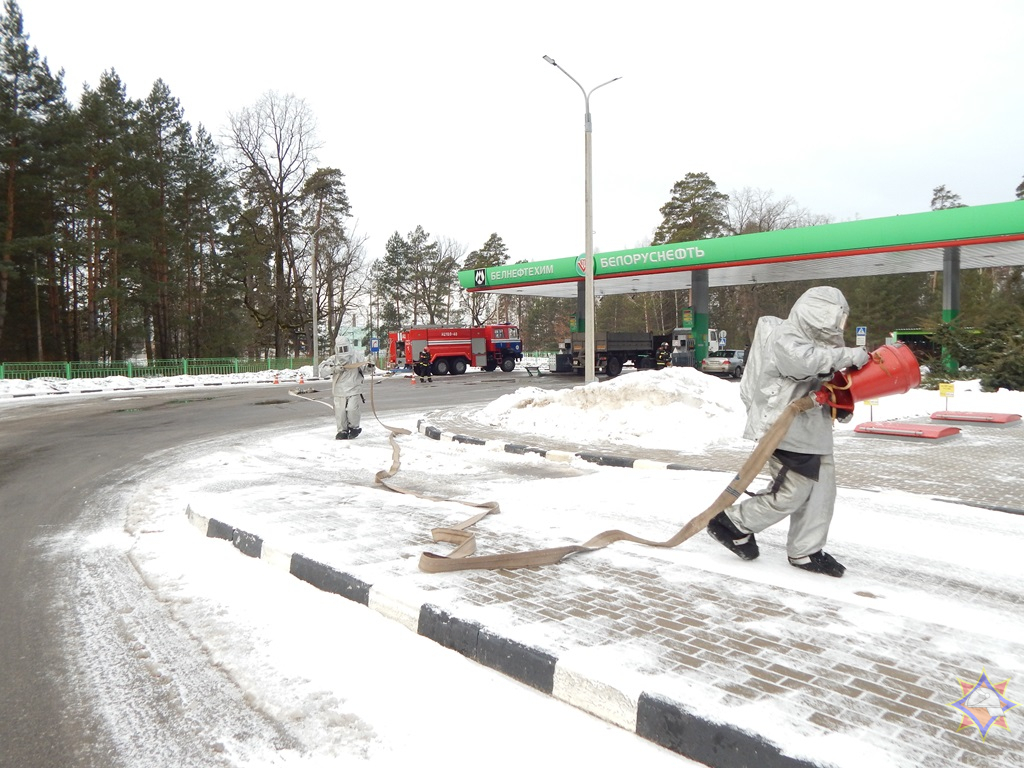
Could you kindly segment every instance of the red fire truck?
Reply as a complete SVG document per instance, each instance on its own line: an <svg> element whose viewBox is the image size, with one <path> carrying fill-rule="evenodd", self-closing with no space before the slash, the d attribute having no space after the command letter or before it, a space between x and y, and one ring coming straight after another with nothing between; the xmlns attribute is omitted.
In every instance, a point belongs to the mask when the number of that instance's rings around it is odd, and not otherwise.
<svg viewBox="0 0 1024 768"><path fill-rule="evenodd" d="M411 367L418 361L421 352L425 346L429 349L433 375L462 374L471 366L492 372L498 368L505 372L511 372L523 355L518 327L507 323L476 327L443 327L419 325L403 331L389 333L388 362L392 368Z"/></svg>

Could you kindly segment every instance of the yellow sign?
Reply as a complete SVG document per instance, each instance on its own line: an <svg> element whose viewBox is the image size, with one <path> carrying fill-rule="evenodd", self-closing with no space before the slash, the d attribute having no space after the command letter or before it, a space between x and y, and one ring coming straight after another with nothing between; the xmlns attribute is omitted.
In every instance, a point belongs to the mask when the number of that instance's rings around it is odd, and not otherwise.
<svg viewBox="0 0 1024 768"><path fill-rule="evenodd" d="M949 398L954 396L954 383L939 383L939 390L940 396L945 398Z"/></svg>

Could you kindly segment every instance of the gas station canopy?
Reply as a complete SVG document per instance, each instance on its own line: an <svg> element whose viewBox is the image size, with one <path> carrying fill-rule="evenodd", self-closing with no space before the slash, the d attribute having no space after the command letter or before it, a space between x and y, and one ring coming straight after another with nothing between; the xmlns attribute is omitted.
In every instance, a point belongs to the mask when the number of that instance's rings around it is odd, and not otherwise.
<svg viewBox="0 0 1024 768"><path fill-rule="evenodd" d="M596 296L691 288L693 272L706 270L708 286L714 287L875 275L943 271L944 256L950 248L959 248L959 269L1024 266L1024 200L1005 203L948 209L912 214L598 253L594 255L594 283ZM586 260L579 256L459 271L460 286L470 291L565 298L577 297Z"/></svg>

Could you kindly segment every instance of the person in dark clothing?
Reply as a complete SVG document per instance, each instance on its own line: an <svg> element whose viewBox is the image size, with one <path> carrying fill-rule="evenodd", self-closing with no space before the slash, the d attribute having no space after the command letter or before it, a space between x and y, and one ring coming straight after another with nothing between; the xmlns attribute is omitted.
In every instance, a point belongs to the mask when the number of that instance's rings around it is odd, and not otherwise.
<svg viewBox="0 0 1024 768"><path fill-rule="evenodd" d="M428 382L432 384L432 369L431 356L427 345L422 350L417 361L415 373L418 375L420 383Z"/></svg>
<svg viewBox="0 0 1024 768"><path fill-rule="evenodd" d="M655 356L655 368L659 370L671 365L671 354L667 342L661 344L658 349Z"/></svg>

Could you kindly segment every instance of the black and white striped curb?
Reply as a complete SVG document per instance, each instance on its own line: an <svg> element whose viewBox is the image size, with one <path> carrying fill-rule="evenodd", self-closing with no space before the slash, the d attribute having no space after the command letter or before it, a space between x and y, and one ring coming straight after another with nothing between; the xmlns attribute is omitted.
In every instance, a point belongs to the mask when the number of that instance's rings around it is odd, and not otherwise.
<svg viewBox="0 0 1024 768"><path fill-rule="evenodd" d="M605 466L641 469L700 470L703 468L677 463L660 462L642 458L627 457L583 451L575 452L552 450L515 443L507 443L500 440L489 440L461 434L448 433L428 424L422 419L417 422L417 429L420 434L432 439L467 444L484 446L490 449L521 455L531 453L552 461L568 463L577 458L589 462Z"/></svg>
<svg viewBox="0 0 1024 768"><path fill-rule="evenodd" d="M208 537L228 540L244 555L260 559L323 591L335 594L367 607L425 637L476 662L681 755L717 768L814 768L815 763L785 755L776 744L728 724L712 721L686 706L655 693L640 690L587 674L547 652L501 635L472 620L463 619L432 603L412 601L408 592L389 592L386 584L373 586L358 577L302 555L273 547L257 535L196 513L189 506L186 511L190 523Z"/></svg>

